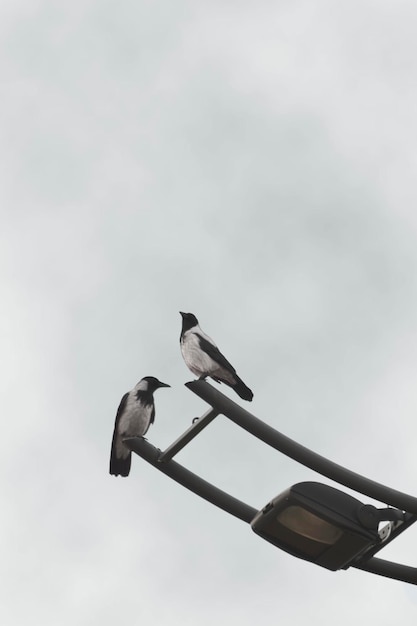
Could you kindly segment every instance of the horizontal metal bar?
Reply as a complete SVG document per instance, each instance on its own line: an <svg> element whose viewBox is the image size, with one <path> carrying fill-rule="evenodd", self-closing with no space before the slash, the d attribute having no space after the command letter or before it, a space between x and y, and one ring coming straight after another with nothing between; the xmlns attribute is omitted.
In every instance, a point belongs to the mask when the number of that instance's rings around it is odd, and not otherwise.
<svg viewBox="0 0 417 626"><path fill-rule="evenodd" d="M218 411L212 408L211 407L201 418L197 418L195 422L172 444L164 451L159 455L159 462L166 462L171 459L184 447L212 421L219 415Z"/></svg>
<svg viewBox="0 0 417 626"><path fill-rule="evenodd" d="M372 557L367 562L352 565L352 567L389 578L412 584L417 585L417 568L412 567L384 560L376 557Z"/></svg>
<svg viewBox="0 0 417 626"><path fill-rule="evenodd" d="M417 514L417 498L402 492L395 490L347 469L314 452L282 434L241 407L203 380L197 380L185 384L190 390L232 421L272 447L307 467L337 482L374 499L396 507L402 510Z"/></svg>
<svg viewBox="0 0 417 626"><path fill-rule="evenodd" d="M128 438L123 441L129 448L162 472L191 491L234 516L248 523L250 523L258 511L254 508L237 499L216 487L198 476L179 464L172 460L165 463L159 463L160 450L155 447L143 438Z"/></svg>

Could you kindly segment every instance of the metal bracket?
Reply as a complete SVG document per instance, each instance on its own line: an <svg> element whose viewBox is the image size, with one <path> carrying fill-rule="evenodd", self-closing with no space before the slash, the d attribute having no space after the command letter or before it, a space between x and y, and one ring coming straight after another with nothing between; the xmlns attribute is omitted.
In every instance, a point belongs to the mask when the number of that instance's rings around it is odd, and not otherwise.
<svg viewBox="0 0 417 626"><path fill-rule="evenodd" d="M173 443L160 454L158 461L161 462L166 462L170 460L208 425L212 421L219 415L219 412L213 408L211 408L199 418L195 418L192 425Z"/></svg>

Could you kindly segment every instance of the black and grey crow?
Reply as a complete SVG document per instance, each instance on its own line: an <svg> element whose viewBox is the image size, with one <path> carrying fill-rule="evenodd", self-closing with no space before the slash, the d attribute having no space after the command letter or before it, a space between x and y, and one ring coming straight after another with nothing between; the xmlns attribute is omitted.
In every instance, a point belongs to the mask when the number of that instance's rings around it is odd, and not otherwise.
<svg viewBox="0 0 417 626"><path fill-rule="evenodd" d="M253 397L253 393L243 382L238 376L235 369L227 360L219 350L213 340L202 331L194 314L181 312L182 320L182 329L180 337L180 344L182 355L187 366L193 374L203 379L209 376L218 382L222 382L232 388L242 399L251 401Z"/></svg>
<svg viewBox="0 0 417 626"><path fill-rule="evenodd" d="M123 438L136 437L143 437L146 433L151 423L153 423L155 418L155 408L153 394L158 388L171 386L151 376L146 376L139 381L134 388L123 396L117 411L112 442L110 461L110 474L117 476L120 475L125 477L129 475L131 464L131 451L123 442Z"/></svg>

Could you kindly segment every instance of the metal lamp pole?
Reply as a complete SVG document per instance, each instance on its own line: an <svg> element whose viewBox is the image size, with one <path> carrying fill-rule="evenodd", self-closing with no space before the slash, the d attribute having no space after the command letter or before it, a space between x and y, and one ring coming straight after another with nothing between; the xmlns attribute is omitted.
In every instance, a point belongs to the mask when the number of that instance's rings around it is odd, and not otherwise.
<svg viewBox="0 0 417 626"><path fill-rule="evenodd" d="M364 477L333 462L292 440L248 412L203 380L198 380L185 384L188 388L212 407L163 452L141 438L126 439L125 443L136 453L159 470L195 493L224 510L249 524L258 512L255 508L237 499L204 480L184 467L172 460L175 455L209 424L217 415L222 414L239 426L285 455L326 477L357 492L405 511L404 520L391 523L390 534L381 545L376 546L362 561L352 564L352 566L372 573L417 585L417 568L411 567L377 558L371 556L381 549L417 520L417 498Z"/></svg>

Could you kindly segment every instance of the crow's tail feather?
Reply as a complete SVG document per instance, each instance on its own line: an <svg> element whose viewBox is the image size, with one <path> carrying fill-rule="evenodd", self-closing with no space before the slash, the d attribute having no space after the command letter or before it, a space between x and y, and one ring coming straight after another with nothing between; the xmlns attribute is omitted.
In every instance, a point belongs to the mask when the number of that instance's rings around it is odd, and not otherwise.
<svg viewBox="0 0 417 626"><path fill-rule="evenodd" d="M253 393L244 383L240 378L236 376L236 382L234 386L233 384L233 388L235 391L239 396L241 398L248 401L252 401L253 397Z"/></svg>
<svg viewBox="0 0 417 626"><path fill-rule="evenodd" d="M117 457L114 450L112 450L110 460L110 467L109 471L111 475L117 476L119 475L126 478L129 474L131 466L131 453L125 458Z"/></svg>

